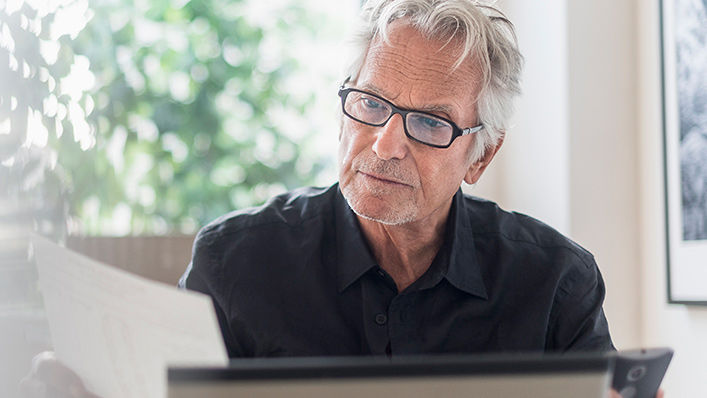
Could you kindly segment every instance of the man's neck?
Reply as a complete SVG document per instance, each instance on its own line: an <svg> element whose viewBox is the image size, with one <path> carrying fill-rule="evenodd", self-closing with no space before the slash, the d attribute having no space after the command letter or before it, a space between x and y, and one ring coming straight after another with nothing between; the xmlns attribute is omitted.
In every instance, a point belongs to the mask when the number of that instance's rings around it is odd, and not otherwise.
<svg viewBox="0 0 707 398"><path fill-rule="evenodd" d="M436 214L421 220L400 225L387 225L358 216L362 231L369 244L378 263L394 280L399 292L402 291L418 279L427 271L443 243L446 223L449 213L449 207L444 211L440 211Z"/></svg>

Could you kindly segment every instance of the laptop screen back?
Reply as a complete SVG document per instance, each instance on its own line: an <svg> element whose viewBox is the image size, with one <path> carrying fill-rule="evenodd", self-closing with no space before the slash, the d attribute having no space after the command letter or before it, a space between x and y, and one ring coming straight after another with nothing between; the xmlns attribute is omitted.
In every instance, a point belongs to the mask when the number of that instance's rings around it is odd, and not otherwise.
<svg viewBox="0 0 707 398"><path fill-rule="evenodd" d="M170 368L168 372L168 394L169 398L198 397L214 398L240 396L254 396L267 398L284 397L311 397L358 398L365 396L396 397L428 397L432 398L465 396L470 397L558 397L594 398L606 396L609 387L611 362L607 356L599 354L559 355L444 356L381 358L302 358L235 360L226 368Z"/></svg>

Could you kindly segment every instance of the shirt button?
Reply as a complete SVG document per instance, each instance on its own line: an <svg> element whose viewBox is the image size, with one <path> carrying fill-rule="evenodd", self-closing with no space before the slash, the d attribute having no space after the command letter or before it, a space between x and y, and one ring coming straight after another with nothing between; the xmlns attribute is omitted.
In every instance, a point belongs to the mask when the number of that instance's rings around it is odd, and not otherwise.
<svg viewBox="0 0 707 398"><path fill-rule="evenodd" d="M383 325L387 322L387 317L385 314L381 313L380 313L375 316L375 321L377 324L382 326Z"/></svg>

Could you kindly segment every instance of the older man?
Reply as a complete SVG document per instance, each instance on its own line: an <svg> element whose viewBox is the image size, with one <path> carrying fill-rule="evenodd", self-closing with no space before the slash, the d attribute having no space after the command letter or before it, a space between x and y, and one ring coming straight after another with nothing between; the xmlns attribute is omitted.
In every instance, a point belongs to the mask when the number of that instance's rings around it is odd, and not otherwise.
<svg viewBox="0 0 707 398"><path fill-rule="evenodd" d="M527 216L503 211L493 203L462 194L461 182L476 183L502 144L513 98L518 92L522 60L516 45L512 25L498 10L468 1L382 0L365 5L359 56L339 91L343 114L339 142L339 183L324 189L307 188L276 197L261 207L229 213L202 229L195 242L193 260L179 285L208 294L213 298L229 356L381 355L525 351L609 350L613 348L602 307L604 284L591 254L544 224Z"/></svg>
<svg viewBox="0 0 707 398"><path fill-rule="evenodd" d="M231 357L273 356L382 355L530 351L609 350L613 348L602 306L605 286L591 254L544 224L529 217L501 210L493 203L462 194L460 183L476 184L502 144L513 97L518 93L521 62L511 23L497 10L468 0L374 0L365 5L359 56L339 91L342 109L339 157L339 183L325 189L306 188L276 197L261 207L229 213L201 230L195 243L193 259L179 285L212 296L226 346ZM30 396L39 384L80 397L92 397L78 377L47 354L40 356L24 387Z"/></svg>

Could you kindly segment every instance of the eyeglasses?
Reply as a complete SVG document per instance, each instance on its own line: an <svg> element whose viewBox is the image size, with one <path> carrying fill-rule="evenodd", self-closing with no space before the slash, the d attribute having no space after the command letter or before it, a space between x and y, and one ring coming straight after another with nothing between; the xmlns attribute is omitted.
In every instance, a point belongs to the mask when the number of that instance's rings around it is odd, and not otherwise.
<svg viewBox="0 0 707 398"><path fill-rule="evenodd" d="M353 88L345 88L348 78L340 88L338 94L341 98L343 112L347 116L356 121L367 125L379 127L385 125L394 114L400 114L403 119L404 130L407 137L417 142L437 148L448 148L457 137L477 132L482 129L483 125L461 129L453 122L447 119L433 114L420 111L402 109L396 106L389 101L369 92Z"/></svg>

